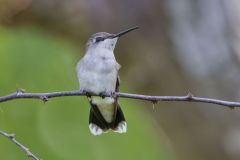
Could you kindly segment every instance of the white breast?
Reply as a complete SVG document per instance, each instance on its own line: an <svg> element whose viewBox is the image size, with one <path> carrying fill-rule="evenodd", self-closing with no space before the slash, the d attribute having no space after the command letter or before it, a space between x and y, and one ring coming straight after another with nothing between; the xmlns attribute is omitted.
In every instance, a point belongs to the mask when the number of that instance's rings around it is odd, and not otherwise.
<svg viewBox="0 0 240 160"><path fill-rule="evenodd" d="M80 60L77 67L77 71L80 85L80 89L89 91L98 94L105 91L108 92L114 92L115 90L117 78L118 71L120 67L120 66L116 61L113 53L108 50L104 49L100 50L97 51L99 52L95 52L91 51L91 53L87 53L84 57L84 58Z"/></svg>

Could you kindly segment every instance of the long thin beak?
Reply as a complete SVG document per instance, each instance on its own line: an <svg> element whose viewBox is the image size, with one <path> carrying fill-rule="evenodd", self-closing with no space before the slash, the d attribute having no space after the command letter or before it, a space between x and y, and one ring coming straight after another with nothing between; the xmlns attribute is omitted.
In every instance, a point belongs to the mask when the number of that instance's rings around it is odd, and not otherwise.
<svg viewBox="0 0 240 160"><path fill-rule="evenodd" d="M140 27L136 26L131 28L130 28L126 30L120 32L116 34L114 34L108 38L113 38L120 37L125 34L131 31L135 30L139 28Z"/></svg>

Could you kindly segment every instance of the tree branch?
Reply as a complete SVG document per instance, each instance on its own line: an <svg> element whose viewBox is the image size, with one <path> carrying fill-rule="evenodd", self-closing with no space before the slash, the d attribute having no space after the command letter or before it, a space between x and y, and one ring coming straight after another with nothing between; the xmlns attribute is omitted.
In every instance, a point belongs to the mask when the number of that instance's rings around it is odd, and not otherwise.
<svg viewBox="0 0 240 160"><path fill-rule="evenodd" d="M10 140L18 146L30 159L35 160L40 160L40 159L36 157L33 153L31 153L29 149L23 145L14 138L14 135L9 134L1 130L0 129L0 134L4 136Z"/></svg>
<svg viewBox="0 0 240 160"><path fill-rule="evenodd" d="M158 102L159 101L175 101L194 102L198 102L214 104L229 107L232 109L235 107L240 107L240 102L225 101L223 100L209 98L197 97L189 93L185 96L154 96L135 94L117 92L113 93L107 93L99 95L84 92L84 91L77 90L69 91L58 92L40 93L24 93L24 90L20 89L15 92L11 94L4 96L0 97L0 102L4 102L17 99L39 99L45 102L52 98L58 97L71 96L89 96L89 94L92 96L114 97L119 97L133 99L143 100L152 102L154 104ZM25 152L25 154L33 160L40 160L40 159L30 152L28 148L27 148L16 140L13 136L4 132L0 130L0 134L8 138L9 139Z"/></svg>
<svg viewBox="0 0 240 160"><path fill-rule="evenodd" d="M185 96L153 96L136 94L124 93L119 92L115 92L115 93L108 94L110 93L104 93L106 94L100 96L113 97L119 97L132 99L136 99L149 101L153 103L157 103L159 101L177 101L194 102L198 102L214 104L228 107L232 108L236 107L240 107L240 102L225 101L223 100L209 98L197 97L189 93ZM0 97L0 102L4 102L16 99L39 99L45 102L49 100L51 98L69 96L85 96L89 94L83 91L78 90L68 91L59 92L39 93L26 93L25 94L23 90L17 90L17 92L10 94L9 95ZM101 95L92 94L92 93L89 95L94 96L99 96Z"/></svg>

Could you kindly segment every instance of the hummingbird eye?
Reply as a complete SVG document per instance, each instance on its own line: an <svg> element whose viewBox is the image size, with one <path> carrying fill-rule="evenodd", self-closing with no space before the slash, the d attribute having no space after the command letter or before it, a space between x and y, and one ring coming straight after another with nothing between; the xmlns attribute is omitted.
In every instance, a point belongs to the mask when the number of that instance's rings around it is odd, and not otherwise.
<svg viewBox="0 0 240 160"><path fill-rule="evenodd" d="M104 38L102 37L96 37L96 40L94 41L99 42L104 40Z"/></svg>

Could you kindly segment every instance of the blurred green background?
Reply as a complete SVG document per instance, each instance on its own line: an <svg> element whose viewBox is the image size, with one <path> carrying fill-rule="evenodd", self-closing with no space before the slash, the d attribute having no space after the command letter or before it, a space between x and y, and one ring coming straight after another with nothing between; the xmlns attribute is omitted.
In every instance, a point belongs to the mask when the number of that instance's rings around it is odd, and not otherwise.
<svg viewBox="0 0 240 160"><path fill-rule="evenodd" d="M1 130L16 134L16 138L29 148L42 159L105 159L136 159L171 159L169 153L166 153L164 147L159 143L160 139L155 131L154 127L151 123L154 121L147 113L143 113L141 105L127 100L121 101L121 104L126 112L126 116L129 122L128 133L123 135L119 135L111 132L102 136L95 137L90 134L88 127L89 105L85 97L63 97L65 98L53 99L44 104L42 101L28 100L13 101L1 104L1 120L0 122ZM80 88L75 73L75 65L82 53L68 41L58 37L48 36L47 33L37 28L23 27L12 29L8 29L1 27L0 32L1 37L0 42L1 46L0 55L1 89L1 95L6 94L23 85L26 91L37 92L46 92L62 90L71 90ZM12 143L4 137L0 137L1 147L0 159L27 159L23 152Z"/></svg>
<svg viewBox="0 0 240 160"><path fill-rule="evenodd" d="M189 91L195 95L226 100L239 101L240 97L240 44L240 0L130 0L114 1L108 0L0 0L0 95L5 95L22 88L29 92L46 92L79 89L75 68L78 61L83 55L87 39L94 33L104 31L112 34L137 24L141 28L119 39L115 51L116 58L122 67L120 71L121 81L120 90L124 92L154 95L186 95ZM89 105L85 97L64 97L50 100L47 104L37 100L18 100L0 103L0 130L15 134L17 139L28 147L39 157L45 160L87 159L92 160L107 159L194 160L240 160L240 109L231 110L217 105L197 103L169 102L160 102L153 107L151 103L137 100L119 99L128 123L128 134L116 134L111 132L102 136L95 137L90 134L88 128ZM0 136L0 160L28 159L22 151L4 137Z"/></svg>

